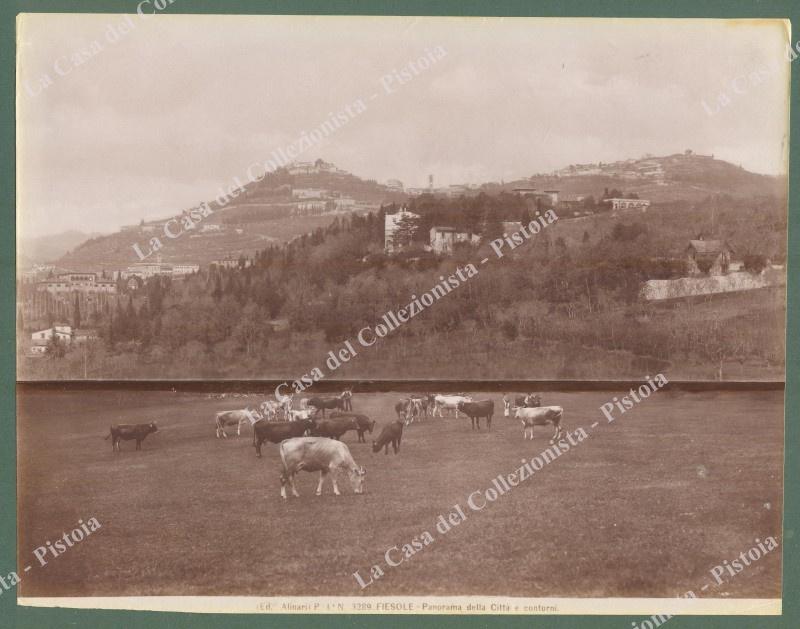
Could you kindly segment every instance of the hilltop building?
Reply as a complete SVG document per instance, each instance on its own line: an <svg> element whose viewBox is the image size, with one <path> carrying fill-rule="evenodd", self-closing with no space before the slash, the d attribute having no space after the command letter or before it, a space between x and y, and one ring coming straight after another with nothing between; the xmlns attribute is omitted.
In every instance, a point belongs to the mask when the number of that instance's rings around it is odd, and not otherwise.
<svg viewBox="0 0 800 629"><path fill-rule="evenodd" d="M313 162L294 162L288 165L287 168L290 175L304 175L327 174L347 175L349 172L338 168L332 163L326 162L320 158Z"/></svg>

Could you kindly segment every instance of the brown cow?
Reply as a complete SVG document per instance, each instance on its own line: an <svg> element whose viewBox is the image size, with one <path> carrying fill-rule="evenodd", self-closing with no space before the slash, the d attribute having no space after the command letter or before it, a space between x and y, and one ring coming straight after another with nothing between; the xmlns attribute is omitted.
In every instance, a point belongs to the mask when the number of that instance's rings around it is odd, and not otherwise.
<svg viewBox="0 0 800 629"><path fill-rule="evenodd" d="M330 419L314 420L314 425L311 430L311 436L327 437L332 439L339 440L348 430L359 430L358 422L352 417L340 417Z"/></svg>
<svg viewBox="0 0 800 629"><path fill-rule="evenodd" d="M277 444L287 439L297 437L303 437L307 431L313 427L313 420L299 420L291 422L272 422L260 421L253 425L253 444L256 449L257 456L261 458L261 445L266 441Z"/></svg>
<svg viewBox="0 0 800 629"><path fill-rule="evenodd" d="M385 448L385 454L388 455L388 449L390 442L396 455L400 448L404 424L403 420L395 420L386 425L382 430L377 441L373 441L372 448L374 453L379 452L381 448Z"/></svg>
<svg viewBox="0 0 800 629"><path fill-rule="evenodd" d="M491 423L494 411L494 402L490 400L483 400L475 402L459 402L457 406L458 410L466 414L472 420L472 428L474 431L477 423L477 429L480 430L480 419L486 416L487 423L487 427L491 429Z"/></svg>
<svg viewBox="0 0 800 629"><path fill-rule="evenodd" d="M136 445L135 450L141 450L141 444L148 434L158 432L156 422L151 422L148 424L123 424L110 426L110 433L104 439L112 438L112 451L120 452L120 440L136 440Z"/></svg>
<svg viewBox="0 0 800 629"><path fill-rule="evenodd" d="M331 414L331 419L344 418L350 418L355 420L358 426L356 429L358 434L358 442L366 443L365 442L364 432L372 433L376 422L365 415L361 414L345 413L336 411Z"/></svg>

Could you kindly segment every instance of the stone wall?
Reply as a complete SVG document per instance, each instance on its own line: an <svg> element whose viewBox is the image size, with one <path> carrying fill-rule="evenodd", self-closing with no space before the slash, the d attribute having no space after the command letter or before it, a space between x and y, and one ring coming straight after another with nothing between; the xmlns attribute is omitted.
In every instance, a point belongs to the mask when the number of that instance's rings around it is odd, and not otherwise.
<svg viewBox="0 0 800 629"><path fill-rule="evenodd" d="M758 274L752 274L748 272L733 272L723 275L708 277L690 277L671 280L650 280L644 283L641 292L641 298L648 301L680 298L708 294L713 294L756 289L786 284L783 270L767 269Z"/></svg>

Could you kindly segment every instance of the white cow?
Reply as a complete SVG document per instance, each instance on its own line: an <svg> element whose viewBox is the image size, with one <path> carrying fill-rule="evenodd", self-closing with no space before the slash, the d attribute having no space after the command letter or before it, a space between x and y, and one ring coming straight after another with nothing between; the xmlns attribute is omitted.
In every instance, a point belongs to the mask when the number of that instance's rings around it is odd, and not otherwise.
<svg viewBox="0 0 800 629"><path fill-rule="evenodd" d="M299 420L309 420L314 416L315 412L313 409L307 409L303 410L289 410L287 416L287 420L291 422Z"/></svg>
<svg viewBox="0 0 800 629"><path fill-rule="evenodd" d="M261 411L267 421L274 421L277 419L277 415L278 411L281 407L276 401L270 400L265 400L260 406Z"/></svg>
<svg viewBox="0 0 800 629"><path fill-rule="evenodd" d="M344 470L348 475L355 494L364 493L364 481L366 470L356 464L348 448L343 442L325 437L298 437L281 441L279 452L282 465L281 478L281 498L287 498L286 485L290 485L293 495L299 497L294 484L294 477L299 471L320 472L319 482L316 491L317 496L321 495L324 479L330 472L335 496L340 494L337 484L337 473Z"/></svg>
<svg viewBox="0 0 800 629"><path fill-rule="evenodd" d="M224 427L235 425L237 426L237 437L240 436L241 426L249 421L251 425L264 418L258 411L247 409L231 411L224 411L217 413L215 417L216 433L217 438L223 437L228 438Z"/></svg>
<svg viewBox="0 0 800 629"><path fill-rule="evenodd" d="M515 414L514 417L521 420L523 427L523 439L527 438L528 431L530 431L530 439L533 440L533 432L534 426L552 424L554 428L554 434L549 443L554 443L563 433L563 429L561 423L563 416L563 408L559 406L546 406L544 407L514 407Z"/></svg>
<svg viewBox="0 0 800 629"><path fill-rule="evenodd" d="M443 413L443 409L454 411L457 419L459 417L458 404L464 402L471 402L473 397L464 395L434 395L434 407L432 416L436 417L437 410L440 417L444 417Z"/></svg>
<svg viewBox="0 0 800 629"><path fill-rule="evenodd" d="M293 394L287 395L282 398L279 403L284 412L284 416L288 418L289 414L292 410L293 406Z"/></svg>

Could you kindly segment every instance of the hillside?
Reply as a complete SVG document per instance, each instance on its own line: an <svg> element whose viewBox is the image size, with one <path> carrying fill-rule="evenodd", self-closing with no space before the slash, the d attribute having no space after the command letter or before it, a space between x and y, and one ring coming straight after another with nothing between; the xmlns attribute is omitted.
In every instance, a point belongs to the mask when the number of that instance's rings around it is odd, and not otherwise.
<svg viewBox="0 0 800 629"><path fill-rule="evenodd" d="M174 240L163 237L164 219L130 227L117 233L88 240L56 260L59 266L77 270L118 269L140 260L133 247L136 243L146 255L150 238L158 236L165 246L158 252L164 262L203 264L226 257L250 256L267 245L287 242L297 236L331 224L335 216L372 210L384 203L401 203L407 199L406 195L370 180L365 180L321 160L272 172L261 180L247 185L242 193L223 207L213 200L208 204L215 212L203 221L201 227ZM634 193L656 204L696 204L709 197L718 195L733 199L773 196L780 198L786 194L786 179L752 173L730 163L707 156L684 153L661 157L648 157L612 163L572 165L548 175L538 174L526 179L500 184L484 184L480 190L489 194L508 192L518 187L559 190L561 198L581 196L601 197L605 190L617 189L628 195Z"/></svg>
<svg viewBox="0 0 800 629"><path fill-rule="evenodd" d="M329 225L335 218L337 214L326 214L317 216L288 216L276 219L248 223L239 227L228 228L223 231L185 234L171 241L159 234L165 245L158 253L162 262L206 265L215 260L230 258L237 259L240 255L251 256L257 251L270 245L286 242L298 235ZM146 255L148 239L156 233L144 233L138 230L121 232L88 240L57 260L56 264L60 267L76 271L91 270L116 270L141 261L133 248L136 243Z"/></svg>
<svg viewBox="0 0 800 629"><path fill-rule="evenodd" d="M639 299L644 281L686 276L686 242L702 232L726 240L739 258L762 257L782 265L786 259L786 200L725 198L723 202L659 204L646 212L635 210L559 219L513 250L504 245L502 262L486 243L475 248L457 247L451 256L433 256L411 242L405 255L383 255L384 223L380 214L351 212L312 237L296 239L288 247L262 249L250 267L238 269L205 268L180 282L151 277L144 290L123 288L123 298L114 310L89 318L103 339L86 355L69 351L63 359L22 361L19 373L23 379L75 377L215 378L298 377L324 362L329 351L366 329L376 329L383 313L396 312L470 262L481 269L474 279L464 280L379 342L360 347L358 360L336 372L338 378L535 378L626 379L668 370L672 379L781 379L784 366L785 289L777 288L656 303ZM444 199L422 194L408 203L426 224L461 215L491 231L509 211L532 213L523 197L506 193L495 197L483 195L468 199ZM42 322L25 317L29 329L40 329Z"/></svg>
<svg viewBox="0 0 800 629"><path fill-rule="evenodd" d="M634 193L655 203L662 203L680 200L695 203L711 195L726 195L739 198L747 197L772 196L780 197L786 195L787 183L785 178L753 173L731 163L710 156L682 153L667 156L625 160L621 162L572 165L550 174L535 174L529 178L500 184L487 184L486 190L511 190L517 187L533 187L539 189L558 189L562 195L592 195L599 198L606 188L623 190L627 194Z"/></svg>
<svg viewBox="0 0 800 629"><path fill-rule="evenodd" d="M141 261L134 248L137 243L144 256L151 250L148 244L153 237L158 237L164 246L157 252L163 262L206 265L214 260L253 256L255 252L272 244L282 244L298 236L329 225L339 216L375 210L382 203L403 201L405 196L373 181L363 179L335 168L332 164L318 160L305 168L305 172L292 173L292 169L282 169L266 175L262 180L246 185L243 192L224 206L213 200L207 203L214 213L201 221L197 228L173 239L164 236L164 223L169 217L129 227L110 235L90 238L56 260L58 266L74 270L115 270ZM292 192L300 190L311 196L307 198L299 198Z"/></svg>

